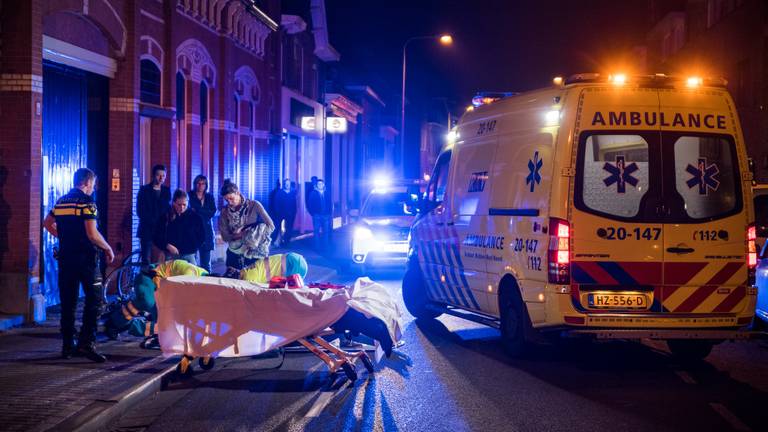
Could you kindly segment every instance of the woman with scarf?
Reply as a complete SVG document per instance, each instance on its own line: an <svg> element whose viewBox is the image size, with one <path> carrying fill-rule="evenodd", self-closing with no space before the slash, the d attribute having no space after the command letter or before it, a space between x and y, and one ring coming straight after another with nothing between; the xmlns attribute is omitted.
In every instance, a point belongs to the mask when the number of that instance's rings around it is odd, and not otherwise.
<svg viewBox="0 0 768 432"><path fill-rule="evenodd" d="M248 199L241 194L238 187L227 178L220 191L222 197L227 204L221 211L219 219L219 230L223 240L229 244L226 254L226 264L228 268L240 270L253 264L258 260L268 256L271 239L271 234L275 227L272 220L259 201Z"/></svg>

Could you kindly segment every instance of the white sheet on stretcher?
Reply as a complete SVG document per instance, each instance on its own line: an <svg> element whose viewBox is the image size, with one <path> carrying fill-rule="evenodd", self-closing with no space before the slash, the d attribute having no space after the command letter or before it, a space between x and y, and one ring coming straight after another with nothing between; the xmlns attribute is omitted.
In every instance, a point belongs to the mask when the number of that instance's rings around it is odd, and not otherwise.
<svg viewBox="0 0 768 432"><path fill-rule="evenodd" d="M197 357L203 356L228 357L257 355L320 332L341 318L349 306L370 317L374 316L384 321L394 342L400 338L401 327L397 305L384 287L365 278L359 279L351 289L271 289L259 284L234 279L190 276L176 276L160 281L156 296L158 311L158 335L163 354L167 356L185 354Z"/></svg>

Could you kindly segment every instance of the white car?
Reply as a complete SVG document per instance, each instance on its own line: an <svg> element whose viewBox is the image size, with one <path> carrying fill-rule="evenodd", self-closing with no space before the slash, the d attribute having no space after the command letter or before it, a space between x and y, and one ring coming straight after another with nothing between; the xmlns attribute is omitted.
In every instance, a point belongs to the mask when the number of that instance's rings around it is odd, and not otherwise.
<svg viewBox="0 0 768 432"><path fill-rule="evenodd" d="M410 227L417 213L418 195L404 187L397 187L384 189L376 189L370 193L366 199L358 216L358 221L352 229L351 261L359 270L372 265L376 266L388 264L405 264L407 257Z"/></svg>
<svg viewBox="0 0 768 432"><path fill-rule="evenodd" d="M758 266L756 272L756 284L758 288L756 315L763 323L756 322L757 326L768 327L768 244L766 246L768 234L768 185L755 185L753 189L755 216L755 221L758 251Z"/></svg>

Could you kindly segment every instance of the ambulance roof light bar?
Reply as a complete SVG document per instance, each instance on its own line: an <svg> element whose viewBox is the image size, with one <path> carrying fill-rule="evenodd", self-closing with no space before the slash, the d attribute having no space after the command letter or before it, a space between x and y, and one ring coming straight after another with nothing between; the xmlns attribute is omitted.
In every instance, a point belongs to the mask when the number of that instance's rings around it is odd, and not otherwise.
<svg viewBox="0 0 768 432"><path fill-rule="evenodd" d="M565 85L580 83L598 83L609 82L618 85L623 85L630 82L639 84L642 86L671 86L677 84L682 84L689 88L695 88L704 86L715 87L726 87L728 82L723 78L704 78L697 76L690 76L684 77L659 73L651 75L629 75L621 73L606 75L598 73L581 73L569 76L564 82Z"/></svg>
<svg viewBox="0 0 768 432"><path fill-rule="evenodd" d="M472 98L472 105L476 108L480 106L489 104L502 99L520 94L516 92L479 92Z"/></svg>

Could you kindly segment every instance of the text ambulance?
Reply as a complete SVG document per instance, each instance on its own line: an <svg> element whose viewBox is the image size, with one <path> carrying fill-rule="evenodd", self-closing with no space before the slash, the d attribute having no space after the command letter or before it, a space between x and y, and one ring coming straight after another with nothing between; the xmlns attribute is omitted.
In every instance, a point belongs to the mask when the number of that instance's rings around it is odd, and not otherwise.
<svg viewBox="0 0 768 432"><path fill-rule="evenodd" d="M408 310L418 318L433 318L445 312L500 327L505 348L514 355L520 352L527 340L544 330L602 338L665 339L672 353L689 358L704 358L719 341L745 337L755 309L755 233L747 156L735 108L723 84L698 78L682 80L663 75L635 77L581 74L549 88L504 98L468 111L456 127L455 140L439 156L427 190L422 213L412 227L408 269L403 282L403 296Z"/></svg>

